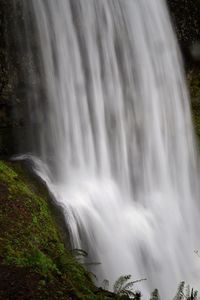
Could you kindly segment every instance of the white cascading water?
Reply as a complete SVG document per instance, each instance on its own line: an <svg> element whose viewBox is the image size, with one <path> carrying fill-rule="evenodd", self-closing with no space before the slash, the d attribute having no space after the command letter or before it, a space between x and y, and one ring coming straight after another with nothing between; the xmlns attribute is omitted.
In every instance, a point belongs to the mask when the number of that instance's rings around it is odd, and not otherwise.
<svg viewBox="0 0 200 300"><path fill-rule="evenodd" d="M91 262L100 262L100 265L93 266L92 270L97 276L99 285L104 278L113 283L120 275L131 274L133 279L148 278L135 288L140 288L145 299L149 299L149 292L158 287L163 300L169 300L175 292L178 284L182 279L198 288L200 271L200 262L193 252L200 246L199 235L199 221L200 217L197 160L190 114L189 102L177 45L171 25L165 0L24 0L27 14L32 14L38 34L45 99L37 99L32 104L31 115L38 120L36 163L37 171L46 182L56 201L62 206L71 235L71 240L73 247L87 250Z"/></svg>

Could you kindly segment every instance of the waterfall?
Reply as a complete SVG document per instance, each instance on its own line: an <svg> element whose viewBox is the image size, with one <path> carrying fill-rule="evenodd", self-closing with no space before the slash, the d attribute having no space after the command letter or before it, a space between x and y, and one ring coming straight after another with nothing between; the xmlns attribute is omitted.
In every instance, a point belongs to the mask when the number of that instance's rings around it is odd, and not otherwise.
<svg viewBox="0 0 200 300"><path fill-rule="evenodd" d="M98 286L106 278L112 283L121 275L131 274L133 279L147 278L147 281L140 283L136 288L140 289L146 300L153 288L158 288L163 300L169 300L175 292L179 282L184 280L198 288L198 280L200 273L200 262L193 252L200 246L199 235L199 222L200 216L197 162L197 157L191 121L189 102L179 51L170 21L165 0L25 0L24 6L27 23L33 27L38 40L37 71L34 76L35 88L29 93L30 107L30 116L33 126L31 135L33 147L32 156L37 172L47 183L57 204L61 206L70 232L72 247L84 249L88 254L89 261L101 263L90 267L98 279ZM27 29L28 39L32 33ZM30 51L34 51L30 41Z"/></svg>

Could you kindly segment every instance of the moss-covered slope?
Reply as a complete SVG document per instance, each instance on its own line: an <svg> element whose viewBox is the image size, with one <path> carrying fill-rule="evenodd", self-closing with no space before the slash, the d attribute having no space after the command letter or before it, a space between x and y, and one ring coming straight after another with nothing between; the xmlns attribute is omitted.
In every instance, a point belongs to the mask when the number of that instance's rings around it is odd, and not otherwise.
<svg viewBox="0 0 200 300"><path fill-rule="evenodd" d="M96 288L93 284L89 274L70 252L66 250L63 243L56 226L55 221L48 204L48 196L27 177L20 165L16 166L12 164L0 161L0 262L0 299L60 299L104 299L115 298L115 295Z"/></svg>

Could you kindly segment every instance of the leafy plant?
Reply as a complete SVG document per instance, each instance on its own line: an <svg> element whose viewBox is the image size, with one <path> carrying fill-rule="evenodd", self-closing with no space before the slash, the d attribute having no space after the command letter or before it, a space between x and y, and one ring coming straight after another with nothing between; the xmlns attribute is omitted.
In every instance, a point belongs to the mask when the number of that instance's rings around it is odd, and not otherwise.
<svg viewBox="0 0 200 300"><path fill-rule="evenodd" d="M128 281L131 279L131 275L123 275L118 278L114 284L113 289L114 293L118 295L118 296L122 296L124 295L130 297L134 299L141 299L141 293L139 292L133 291L133 288L134 284L143 281L147 279L142 279L134 281Z"/></svg>
<svg viewBox="0 0 200 300"><path fill-rule="evenodd" d="M190 293L190 287L188 284L185 288L185 282L183 282L185 281L181 282L178 288L177 294L176 295L174 299L172 300L197 300L198 292L193 290L193 288Z"/></svg>
<svg viewBox="0 0 200 300"><path fill-rule="evenodd" d="M88 257L88 253L85 250L81 249L75 248L71 250L71 253L80 264L87 266L99 265L102 263L98 262L88 262L84 261L84 258ZM94 274L90 272L94 277L96 277L95 274Z"/></svg>
<svg viewBox="0 0 200 300"><path fill-rule="evenodd" d="M81 258L89 256L88 255L88 254L85 250L76 248L75 248L71 250L72 255L75 257L76 257L77 260Z"/></svg>
<svg viewBox="0 0 200 300"><path fill-rule="evenodd" d="M185 282L183 281L179 284L178 289L176 295L173 300L183 300L185 296L184 295Z"/></svg>
<svg viewBox="0 0 200 300"><path fill-rule="evenodd" d="M186 299L190 299L191 292L190 291L190 285L187 285L185 289L185 295Z"/></svg>
<svg viewBox="0 0 200 300"><path fill-rule="evenodd" d="M101 285L104 290L108 290L109 288L109 280L105 279L104 279L102 283L102 285Z"/></svg>

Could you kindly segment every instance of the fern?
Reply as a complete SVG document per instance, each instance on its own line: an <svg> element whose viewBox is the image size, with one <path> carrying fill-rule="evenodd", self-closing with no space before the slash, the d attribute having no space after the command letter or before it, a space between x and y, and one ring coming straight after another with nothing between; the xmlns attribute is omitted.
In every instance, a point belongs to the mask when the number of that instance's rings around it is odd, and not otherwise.
<svg viewBox="0 0 200 300"><path fill-rule="evenodd" d="M85 250L81 249L80 249L75 248L71 250L72 255L75 257L77 258L75 259L79 259L83 257L87 257L88 255L88 254Z"/></svg>
<svg viewBox="0 0 200 300"><path fill-rule="evenodd" d="M120 296L124 295L136 299L141 299L141 293L139 292L134 292L132 291L133 287L134 284L142 281L147 279L142 279L134 281L128 282L131 278L131 275L126 275L124 276L120 276L116 281L114 284L113 289L114 293Z"/></svg>
<svg viewBox="0 0 200 300"><path fill-rule="evenodd" d="M190 294L191 296L190 289L190 285L187 285L185 291L186 289L185 295L186 299L189 300L190 300Z"/></svg>
<svg viewBox="0 0 200 300"><path fill-rule="evenodd" d="M198 297L198 292L193 290L193 287L191 291L190 289L190 287L188 284L185 288L185 282L181 282L178 288L177 294L176 295L174 299L172 300L198 300L197 295Z"/></svg>
<svg viewBox="0 0 200 300"><path fill-rule="evenodd" d="M109 288L109 280L105 279L104 279L102 283L102 287L104 290L108 290Z"/></svg>
<svg viewBox="0 0 200 300"><path fill-rule="evenodd" d="M151 293L151 297L150 300L160 300L160 297L158 289L156 289Z"/></svg>
<svg viewBox="0 0 200 300"><path fill-rule="evenodd" d="M84 250L82 249L75 248L71 250L71 253L76 259L80 264L87 266L94 266L102 264L99 262L87 262L83 260L88 257L88 253ZM95 276L94 273L93 275Z"/></svg>
<svg viewBox="0 0 200 300"><path fill-rule="evenodd" d="M127 282L131 277L131 275L127 275L123 276L123 275L119 277L114 284L113 289L113 290L115 294L119 294L123 288L123 285L127 283Z"/></svg>
<svg viewBox="0 0 200 300"><path fill-rule="evenodd" d="M177 294L176 295L173 300L186 300L184 299L185 297L184 292L185 282L183 282L185 281L181 282L178 288Z"/></svg>

